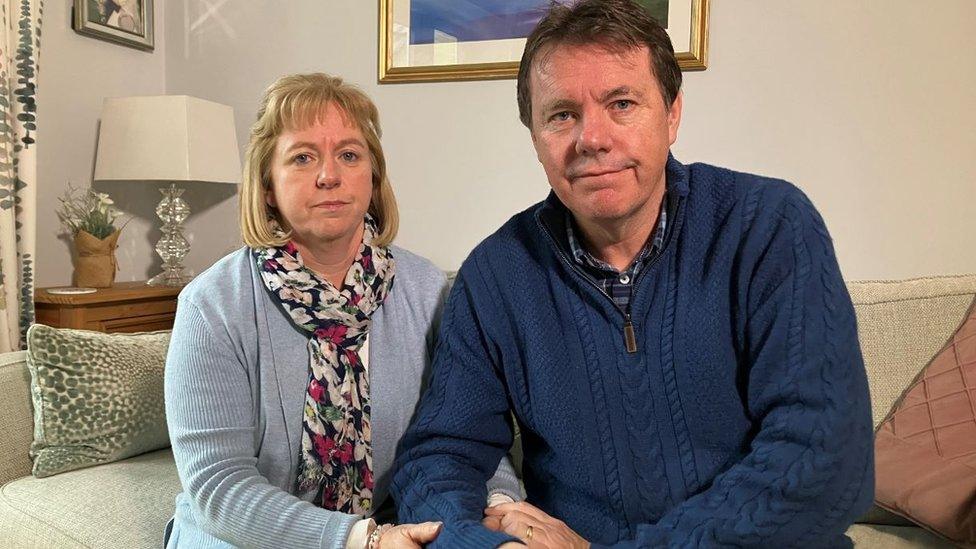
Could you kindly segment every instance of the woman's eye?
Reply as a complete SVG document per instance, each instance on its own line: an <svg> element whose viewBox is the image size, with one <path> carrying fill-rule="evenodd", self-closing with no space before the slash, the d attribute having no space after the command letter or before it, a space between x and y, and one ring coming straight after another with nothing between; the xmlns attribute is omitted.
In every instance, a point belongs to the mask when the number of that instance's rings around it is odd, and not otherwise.
<svg viewBox="0 0 976 549"><path fill-rule="evenodd" d="M356 152L346 151L341 154L341 158L347 162L353 162L359 159L359 156Z"/></svg>
<svg viewBox="0 0 976 549"><path fill-rule="evenodd" d="M308 163L312 160L310 155L305 153L301 153L296 155L293 159L296 164L303 165Z"/></svg>

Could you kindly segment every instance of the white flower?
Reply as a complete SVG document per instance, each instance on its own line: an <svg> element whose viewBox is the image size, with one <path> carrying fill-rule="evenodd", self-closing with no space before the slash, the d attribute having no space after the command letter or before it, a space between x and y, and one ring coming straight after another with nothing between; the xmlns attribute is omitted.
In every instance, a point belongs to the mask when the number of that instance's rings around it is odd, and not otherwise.
<svg viewBox="0 0 976 549"><path fill-rule="evenodd" d="M262 272L261 275L268 287L272 291L276 291L282 287L282 283L278 277L273 274L265 272Z"/></svg>
<svg viewBox="0 0 976 549"><path fill-rule="evenodd" d="M306 314L304 308L294 308L296 309L287 310L292 319L296 324L303 325L308 323L312 321L312 318Z"/></svg>
<svg viewBox="0 0 976 549"><path fill-rule="evenodd" d="M281 297L288 300L299 302L307 306L311 305L312 298L311 294L292 288L286 287L279 292Z"/></svg>
<svg viewBox="0 0 976 549"><path fill-rule="evenodd" d="M305 287L312 283L309 272L304 270L298 271L289 271L284 274L283 278L288 281L294 286L299 289L308 289Z"/></svg>
<svg viewBox="0 0 976 549"><path fill-rule="evenodd" d="M290 256L283 254L276 259L282 266L285 270L292 271L297 269L302 266L300 263Z"/></svg>

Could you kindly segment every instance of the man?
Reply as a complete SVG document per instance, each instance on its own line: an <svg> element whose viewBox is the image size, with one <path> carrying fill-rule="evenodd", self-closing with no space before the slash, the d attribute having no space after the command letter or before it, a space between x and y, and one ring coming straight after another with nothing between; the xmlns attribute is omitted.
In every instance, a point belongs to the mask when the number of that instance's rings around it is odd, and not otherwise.
<svg viewBox="0 0 976 549"><path fill-rule="evenodd" d="M630 0L583 0L570 7L554 6L528 39L518 79L519 110L553 190L547 200L517 215L477 247L464 263L446 306L431 386L405 439L394 489L401 521L444 520L437 547L491 547L518 540L531 547L656 546L798 547L851 545L843 532L873 498L872 432L866 378L857 340L853 311L822 219L803 194L788 183L703 165L682 165L669 155L682 116L681 76L667 34ZM518 421L523 444L526 503L507 503L483 511L484 484L511 443L510 410Z"/></svg>

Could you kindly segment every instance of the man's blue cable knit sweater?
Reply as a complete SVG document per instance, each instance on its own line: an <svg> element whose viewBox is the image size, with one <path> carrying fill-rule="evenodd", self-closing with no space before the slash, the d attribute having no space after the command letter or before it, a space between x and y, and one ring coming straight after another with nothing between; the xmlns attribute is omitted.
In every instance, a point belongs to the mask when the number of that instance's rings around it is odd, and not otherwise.
<svg viewBox="0 0 976 549"><path fill-rule="evenodd" d="M636 277L630 320L637 336L637 353L627 353L624 335L625 315L572 264L564 246L563 207L554 196L516 216L477 247L463 265L446 306L429 389L403 442L393 489L401 522L445 521L434 547L493 547L512 538L481 527L486 482L513 441L508 412L513 409L523 435L525 486L529 502L558 518L597 547L793 547L850 546L844 532L873 498L873 440L868 391L853 311L823 220L805 196L791 184L700 164L685 166L670 158L666 185L677 197L663 252Z"/></svg>

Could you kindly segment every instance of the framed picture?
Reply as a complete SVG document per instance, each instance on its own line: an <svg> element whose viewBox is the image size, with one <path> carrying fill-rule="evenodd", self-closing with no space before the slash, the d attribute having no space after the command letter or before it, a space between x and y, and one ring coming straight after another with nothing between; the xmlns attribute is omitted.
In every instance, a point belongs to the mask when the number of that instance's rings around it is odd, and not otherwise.
<svg viewBox="0 0 976 549"><path fill-rule="evenodd" d="M543 15L551 0L379 0L379 82L386 83L514 78L517 74L520 59L528 35ZM636 0L664 25L673 43L682 70L705 70L707 60L708 0ZM555 0L561 3L569 3L573 0Z"/></svg>
<svg viewBox="0 0 976 549"><path fill-rule="evenodd" d="M73 11L73 29L80 34L113 42L135 48L150 51L154 50L153 17L153 0L74 0Z"/></svg>

